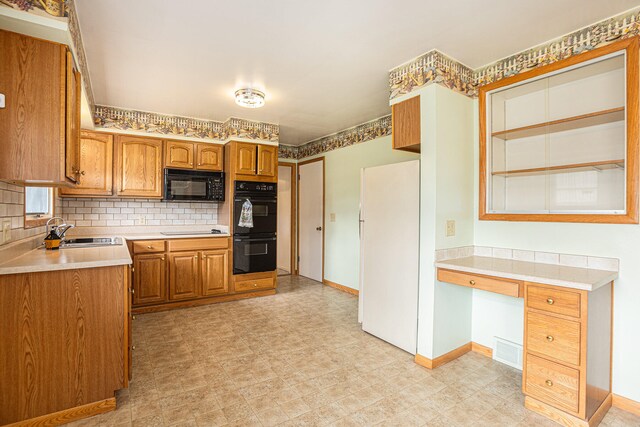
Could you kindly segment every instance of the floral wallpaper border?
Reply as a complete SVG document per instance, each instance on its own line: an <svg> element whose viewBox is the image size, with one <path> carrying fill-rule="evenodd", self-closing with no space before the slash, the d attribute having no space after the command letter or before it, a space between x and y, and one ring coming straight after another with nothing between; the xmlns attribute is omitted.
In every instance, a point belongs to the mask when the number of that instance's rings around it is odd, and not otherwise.
<svg viewBox="0 0 640 427"><path fill-rule="evenodd" d="M539 67L609 44L617 40L638 36L640 32L640 9L636 9L583 28L532 49L517 53L487 66L473 70L436 50L430 51L413 60L390 71L389 75L390 93L390 100L432 83L437 83L470 97L477 97L478 87Z"/></svg>
<svg viewBox="0 0 640 427"><path fill-rule="evenodd" d="M98 128L140 131L170 136L172 135L205 139L225 140L232 137L274 142L279 142L279 125L236 118L230 118L224 122L205 120L140 111L100 105L95 105L94 124Z"/></svg>
<svg viewBox="0 0 640 427"><path fill-rule="evenodd" d="M72 41L76 51L76 55L82 78L83 84L87 98L89 108L92 113L95 111L95 102L89 70L82 39L80 25L79 23L75 6L75 0L67 0L67 9L69 30L72 38Z"/></svg>
<svg viewBox="0 0 640 427"><path fill-rule="evenodd" d="M323 137L300 146L293 146L279 145L279 158L288 159L301 159L352 145L374 140L384 136L391 135L392 127L391 115L388 115L327 136Z"/></svg>

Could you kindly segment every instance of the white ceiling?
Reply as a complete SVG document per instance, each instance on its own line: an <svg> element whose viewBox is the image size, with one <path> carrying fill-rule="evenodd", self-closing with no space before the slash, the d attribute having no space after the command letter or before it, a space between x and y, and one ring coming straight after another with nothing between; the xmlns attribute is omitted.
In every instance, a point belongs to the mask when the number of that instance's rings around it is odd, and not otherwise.
<svg viewBox="0 0 640 427"><path fill-rule="evenodd" d="M344 0L186 0L76 0L77 8L95 96L98 104L222 121L231 116L281 124L281 143L296 145L388 114L388 71L435 47L473 69L639 5L638 0ZM267 93L267 105L255 111L235 106L233 91L246 85L261 89Z"/></svg>

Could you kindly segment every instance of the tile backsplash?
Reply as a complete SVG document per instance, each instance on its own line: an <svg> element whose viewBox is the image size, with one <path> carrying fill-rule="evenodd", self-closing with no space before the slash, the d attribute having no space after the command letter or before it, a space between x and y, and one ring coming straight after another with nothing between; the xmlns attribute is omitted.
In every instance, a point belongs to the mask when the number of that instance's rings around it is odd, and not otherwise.
<svg viewBox="0 0 640 427"><path fill-rule="evenodd" d="M218 219L218 204L211 202L168 202L152 199L93 198L89 199L75 198L63 198L62 203L62 216L69 222L74 224L78 227L82 226L103 227L101 226L170 225L216 224Z"/></svg>
<svg viewBox="0 0 640 427"><path fill-rule="evenodd" d="M44 234L46 230L45 226L29 228L24 228L24 214L25 192L24 187L14 185L2 182L0 182L0 224L7 219L11 220L11 239L4 244L13 242L40 234ZM56 204L55 209L56 214L60 212L60 199L56 197L55 202Z"/></svg>

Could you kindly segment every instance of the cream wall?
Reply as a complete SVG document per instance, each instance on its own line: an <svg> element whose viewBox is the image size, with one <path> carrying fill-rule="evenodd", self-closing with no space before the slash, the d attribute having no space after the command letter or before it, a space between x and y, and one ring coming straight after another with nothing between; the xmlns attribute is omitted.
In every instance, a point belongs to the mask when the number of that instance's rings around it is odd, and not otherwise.
<svg viewBox="0 0 640 427"><path fill-rule="evenodd" d="M640 324L640 252L638 248L640 241L640 225L586 224L507 222L499 221L478 221L478 161L479 155L478 132L478 108L476 99L474 109L474 157L475 161L474 228L474 243L477 245L619 258L620 262L620 275L615 284L614 303L613 384L613 393L640 402L640 342L638 331ZM491 347L493 335L499 335L522 344L522 302L509 301L506 297L488 295L479 291L473 295L473 341Z"/></svg>
<svg viewBox="0 0 640 427"><path fill-rule="evenodd" d="M374 140L331 151L304 159L305 160L325 156L325 262L324 275L325 279L353 289L358 289L360 247L359 240L360 173L362 168L411 160L419 158L417 154L391 149L391 136L386 136ZM389 230L381 230L381 232L392 231L393 224L389 224ZM331 213L335 214L335 222L331 222Z"/></svg>

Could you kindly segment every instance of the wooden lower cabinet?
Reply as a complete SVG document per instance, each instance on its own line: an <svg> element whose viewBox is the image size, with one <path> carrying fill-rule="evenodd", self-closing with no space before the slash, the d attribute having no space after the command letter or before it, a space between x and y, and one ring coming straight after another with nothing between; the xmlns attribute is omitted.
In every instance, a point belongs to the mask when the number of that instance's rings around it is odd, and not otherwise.
<svg viewBox="0 0 640 427"><path fill-rule="evenodd" d="M164 253L158 254L147 254L135 255L133 258L134 263L133 274L133 305L144 305L161 303L167 301L166 278L166 258Z"/></svg>
<svg viewBox="0 0 640 427"><path fill-rule="evenodd" d="M229 262L228 264L229 255L228 250L202 251L201 270L202 296L208 296L219 295L228 293L228 284Z"/></svg>
<svg viewBox="0 0 640 427"><path fill-rule="evenodd" d="M200 277L199 266L199 252L178 252L169 254L169 300L173 301L178 300L190 299L198 297L200 293L199 290Z"/></svg>
<svg viewBox="0 0 640 427"><path fill-rule="evenodd" d="M6 275L0 275L0 299L2 306L0 313L0 360L2 376L0 383L0 425L57 425L115 409L115 391L126 386L128 350L128 285L126 277L127 267L116 266Z"/></svg>
<svg viewBox="0 0 640 427"><path fill-rule="evenodd" d="M225 237L210 238L155 240L142 240L130 241L128 245L133 255L134 264L133 279L133 312L140 313L183 307L257 296L274 294L276 285L276 272L256 273L244 275L231 275L230 254L230 239Z"/></svg>

